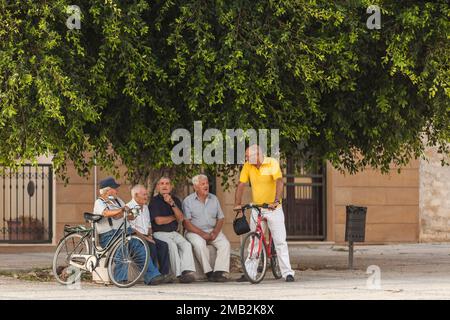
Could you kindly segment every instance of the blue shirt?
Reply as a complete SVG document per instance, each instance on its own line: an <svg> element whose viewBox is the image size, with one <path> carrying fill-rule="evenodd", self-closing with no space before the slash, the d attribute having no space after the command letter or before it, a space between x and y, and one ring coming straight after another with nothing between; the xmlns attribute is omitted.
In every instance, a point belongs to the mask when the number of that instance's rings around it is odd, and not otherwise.
<svg viewBox="0 0 450 320"><path fill-rule="evenodd" d="M207 196L204 203L200 200L195 192L185 198L183 202L183 212L186 219L190 219L192 224L204 231L209 232L213 230L216 224L218 219L223 219L224 215L219 202L218 198L214 195L210 193Z"/></svg>

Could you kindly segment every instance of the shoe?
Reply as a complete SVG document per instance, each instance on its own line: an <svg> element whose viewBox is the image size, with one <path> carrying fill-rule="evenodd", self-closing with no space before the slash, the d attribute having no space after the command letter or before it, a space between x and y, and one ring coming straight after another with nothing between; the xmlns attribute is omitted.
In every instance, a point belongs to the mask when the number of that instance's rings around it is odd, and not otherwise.
<svg viewBox="0 0 450 320"><path fill-rule="evenodd" d="M224 276L224 272L220 271L216 272L215 271L213 277L212 277L214 282L227 282L228 280L228 278Z"/></svg>
<svg viewBox="0 0 450 320"><path fill-rule="evenodd" d="M194 274L194 271L189 270L185 270L181 272L183 273L180 275L190 274Z"/></svg>
<svg viewBox="0 0 450 320"><path fill-rule="evenodd" d="M165 277L164 276L160 274L161 275L155 276L157 277L152 278L148 284L149 285L158 285L164 282L165 281Z"/></svg>
<svg viewBox="0 0 450 320"><path fill-rule="evenodd" d="M207 278L207 280L211 282L215 282L214 275L215 277L214 272L211 271L205 274Z"/></svg>
<svg viewBox="0 0 450 320"><path fill-rule="evenodd" d="M235 281L238 282L248 282L248 280L246 276L244 275L240 275L242 276Z"/></svg>
<svg viewBox="0 0 450 320"><path fill-rule="evenodd" d="M169 274L163 275L164 276L164 280L163 283L168 283L166 284L173 283L173 281L174 281L172 276Z"/></svg>
<svg viewBox="0 0 450 320"><path fill-rule="evenodd" d="M294 275L288 275L286 278L286 282L294 282L295 280L296 279L292 276Z"/></svg>
<svg viewBox="0 0 450 320"><path fill-rule="evenodd" d="M195 281L195 276L193 271L183 271L182 275L179 278L180 283L191 283Z"/></svg>

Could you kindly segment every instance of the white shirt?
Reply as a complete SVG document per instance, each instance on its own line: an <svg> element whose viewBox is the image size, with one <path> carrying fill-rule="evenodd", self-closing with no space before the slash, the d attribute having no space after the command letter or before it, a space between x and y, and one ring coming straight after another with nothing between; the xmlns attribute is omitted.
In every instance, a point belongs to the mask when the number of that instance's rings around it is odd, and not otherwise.
<svg viewBox="0 0 450 320"><path fill-rule="evenodd" d="M140 213L133 221L129 221L129 223L132 228L145 235L148 235L148 230L151 226L150 215L149 210L147 205L142 205L144 206L139 205L133 198L129 203L125 204L131 209L132 209L138 206L142 207L141 208Z"/></svg>
<svg viewBox="0 0 450 320"><path fill-rule="evenodd" d="M112 227L109 225L108 218L104 217L96 223L96 230L100 235L113 229L118 229L123 221L123 217L119 217L118 219L111 217L112 222L113 226ZM120 204L120 205L115 206L108 204L102 199L98 198L95 202L93 212L93 214L99 215L103 215L103 214L106 209L111 210L115 210L120 208L124 206L124 202L120 198L116 198Z"/></svg>

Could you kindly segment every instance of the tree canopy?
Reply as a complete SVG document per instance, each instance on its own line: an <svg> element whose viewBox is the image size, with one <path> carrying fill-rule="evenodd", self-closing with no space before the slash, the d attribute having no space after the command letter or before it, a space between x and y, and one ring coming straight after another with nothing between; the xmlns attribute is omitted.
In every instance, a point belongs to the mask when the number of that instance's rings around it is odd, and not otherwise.
<svg viewBox="0 0 450 320"><path fill-rule="evenodd" d="M48 1L40 0L0 1L0 166L13 166L42 154L53 155L55 169L63 174L66 161L72 160L81 174L86 174L94 161L110 169L118 158L127 166L132 181L145 180L155 169L173 169L183 173L189 166L174 166L169 156L174 144L170 139L173 129L184 128L193 131L193 121L202 121L204 128L216 128L224 132L228 128L276 128L280 130L280 148L285 157L329 161L337 168L355 172L367 166L388 170L391 163L401 166L422 155L426 146L438 146L440 154L449 155L450 126L450 6L447 0L427 1L380 0L376 3L381 9L381 29L368 29L366 22L370 15L365 11L372 1L284 0L126 0L78 0L76 4L81 10L81 28L69 30L67 6L73 1L60 0ZM235 167L218 165L208 168L226 174Z"/></svg>

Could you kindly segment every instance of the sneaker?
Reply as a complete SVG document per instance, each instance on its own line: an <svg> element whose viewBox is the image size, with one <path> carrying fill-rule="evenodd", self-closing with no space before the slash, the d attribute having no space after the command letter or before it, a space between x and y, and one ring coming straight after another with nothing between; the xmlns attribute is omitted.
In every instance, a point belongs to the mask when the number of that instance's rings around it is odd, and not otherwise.
<svg viewBox="0 0 450 320"><path fill-rule="evenodd" d="M294 275L288 275L286 278L286 282L294 282L295 280L296 279L292 276Z"/></svg>
<svg viewBox="0 0 450 320"><path fill-rule="evenodd" d="M227 282L228 280L228 278L224 276L224 272L220 271L216 271L218 272L214 272L213 279L213 281L218 282Z"/></svg>
<svg viewBox="0 0 450 320"><path fill-rule="evenodd" d="M194 271L183 271L182 275L179 278L180 283L191 283L195 281Z"/></svg>
<svg viewBox="0 0 450 320"><path fill-rule="evenodd" d="M246 276L244 275L240 275L242 276L235 281L238 282L248 282L248 280Z"/></svg>
<svg viewBox="0 0 450 320"><path fill-rule="evenodd" d="M152 278L148 284L151 285L158 285L164 282L165 281L165 277L164 276L160 274L161 275L155 276L157 277Z"/></svg>

